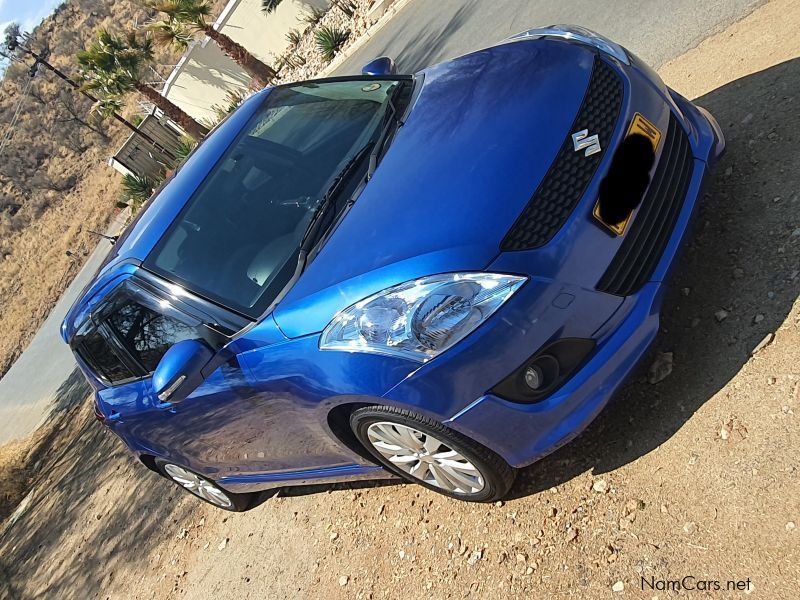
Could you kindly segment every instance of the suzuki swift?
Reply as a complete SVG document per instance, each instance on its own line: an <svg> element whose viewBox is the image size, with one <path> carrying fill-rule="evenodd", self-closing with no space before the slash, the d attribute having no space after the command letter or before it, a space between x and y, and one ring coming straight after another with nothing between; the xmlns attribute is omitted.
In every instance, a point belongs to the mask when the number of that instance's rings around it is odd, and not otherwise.
<svg viewBox="0 0 800 600"><path fill-rule="evenodd" d="M516 472L571 440L592 421L629 374L657 334L664 283L696 210L706 176L725 146L716 120L669 88L634 55L601 35L573 26L526 31L500 44L406 76L395 75L392 61L383 57L366 66L362 76L315 80L270 87L245 100L199 147L128 228L62 324L62 334L95 391L96 414L146 466L221 509L245 510L260 491L282 486L397 476L464 501L493 501L508 493Z"/></svg>

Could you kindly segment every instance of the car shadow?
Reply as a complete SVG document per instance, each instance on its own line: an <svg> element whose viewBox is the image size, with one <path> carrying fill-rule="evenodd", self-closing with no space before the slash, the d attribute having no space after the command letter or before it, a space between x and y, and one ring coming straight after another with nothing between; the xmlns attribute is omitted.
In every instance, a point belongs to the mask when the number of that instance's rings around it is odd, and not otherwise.
<svg viewBox="0 0 800 600"><path fill-rule="evenodd" d="M713 174L682 260L676 267L663 307L661 332L637 373L582 435L553 454L521 471L510 496L519 498L549 489L588 471L598 474L612 471L652 451L672 437L701 406L723 388L751 358L751 352L767 334L783 324L800 292L800 237L798 233L800 156L795 146L800 119L796 98L800 98L800 59L794 59L729 83L693 101L715 115L727 139L727 152ZM671 375L654 386L646 381L646 371L658 352L674 352L674 369ZM714 315L723 309L728 316L720 323Z"/></svg>

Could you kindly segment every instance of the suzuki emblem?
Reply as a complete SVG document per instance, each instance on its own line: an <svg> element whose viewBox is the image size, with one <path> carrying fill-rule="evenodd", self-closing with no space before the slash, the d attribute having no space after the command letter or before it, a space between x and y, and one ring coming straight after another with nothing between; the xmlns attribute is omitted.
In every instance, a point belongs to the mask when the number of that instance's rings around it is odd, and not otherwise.
<svg viewBox="0 0 800 600"><path fill-rule="evenodd" d="M589 156L601 152L601 148L598 135L588 136L588 129L585 129L572 134L572 139L575 152L585 149L584 156L588 157Z"/></svg>

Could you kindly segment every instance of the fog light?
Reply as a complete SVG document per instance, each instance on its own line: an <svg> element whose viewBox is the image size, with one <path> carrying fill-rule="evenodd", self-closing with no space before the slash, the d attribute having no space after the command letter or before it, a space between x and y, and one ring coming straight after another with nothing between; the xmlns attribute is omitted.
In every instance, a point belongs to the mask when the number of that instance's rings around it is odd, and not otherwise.
<svg viewBox="0 0 800 600"><path fill-rule="evenodd" d="M526 370L524 376L525 383L533 390L538 390L542 386L543 380L543 374L541 369L535 365L530 365Z"/></svg>

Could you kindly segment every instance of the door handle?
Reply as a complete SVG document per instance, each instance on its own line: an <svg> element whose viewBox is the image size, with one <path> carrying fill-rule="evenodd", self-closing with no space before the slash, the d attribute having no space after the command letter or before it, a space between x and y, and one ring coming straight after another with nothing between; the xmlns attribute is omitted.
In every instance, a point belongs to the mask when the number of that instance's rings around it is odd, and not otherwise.
<svg viewBox="0 0 800 600"><path fill-rule="evenodd" d="M177 403L165 402L157 401L155 404L155 408L162 411L167 412L174 414L176 413L176 409Z"/></svg>

